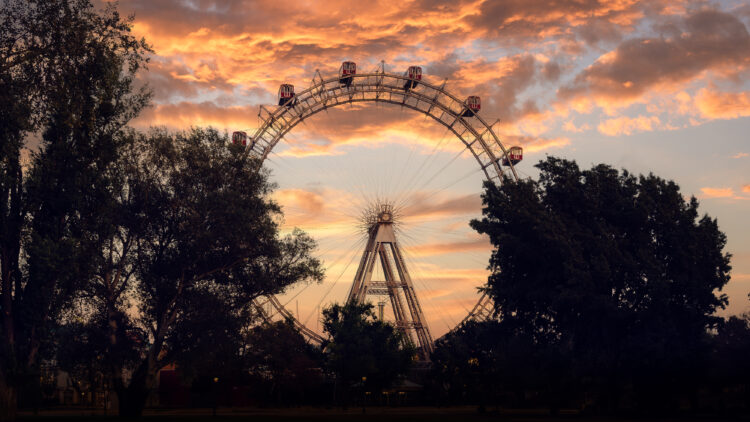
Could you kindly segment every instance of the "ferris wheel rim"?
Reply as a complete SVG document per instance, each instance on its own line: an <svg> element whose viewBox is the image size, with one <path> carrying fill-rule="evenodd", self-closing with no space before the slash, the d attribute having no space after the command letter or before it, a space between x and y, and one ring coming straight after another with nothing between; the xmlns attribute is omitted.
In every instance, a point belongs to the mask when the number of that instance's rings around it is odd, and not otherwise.
<svg viewBox="0 0 750 422"><path fill-rule="evenodd" d="M499 184L507 176L501 167L500 162L504 157L510 170L511 178L515 180L519 179L514 163L509 159L509 151L500 140L493 128L494 124L490 125L477 113L470 117L480 123L479 129L485 128L481 134L460 114L461 110L452 110L449 105L436 102L440 94L457 104L466 104L445 88L446 80L439 86L423 79L418 81L419 84L438 93L432 99L421 94L414 89L400 88L396 85L387 85L382 83L386 78L404 82L414 80L406 76L387 72L363 73L346 76L353 81L346 87L346 92L341 88L340 77L324 79L317 70L318 81L313 77L313 82L308 88L294 95L295 105L278 105L271 111L261 105L258 116L263 122L253 134L251 146L245 150L247 155L257 155L262 164L281 139L298 124L324 110L357 102L380 102L402 106L431 117L448 128L472 153L490 182L495 178ZM254 301L255 306L263 319L268 321L277 313L292 322L309 341L322 344L325 340L321 335L309 328L284 307L275 294L261 296ZM472 309L452 331L471 320L487 318L492 311L492 301L487 292L483 291L479 299ZM260 152L254 149L256 141L278 121L283 122L270 142L263 146ZM314 100L305 109L309 114L298 113L292 115L292 120L281 118L297 107L296 99L301 98ZM492 177L487 170L490 165L484 165L472 148L478 140L482 150L491 157L490 164L495 173ZM455 123L459 123L475 137L469 144L452 128ZM392 96L387 100L377 95L372 98L367 98L364 93L387 93L392 94L396 92L404 98L401 102L391 100ZM482 138L487 134L491 135L491 139L500 149L498 158ZM429 111L423 110L406 102L408 98L430 104ZM360 79L368 82L369 78L376 78L377 84L355 84L354 80ZM270 304L277 312L270 316L262 307ZM450 126L442 118L445 112L455 120ZM443 111L440 118L430 113L435 106ZM336 99L349 95L349 101L337 101L327 104L330 98ZM354 98L354 94L363 94L361 98ZM262 116L263 110L267 113L267 117ZM330 89L325 89L328 84L332 85ZM314 110L320 104L324 105ZM329 96L329 92L336 95Z"/></svg>
<svg viewBox="0 0 750 422"><path fill-rule="evenodd" d="M386 85L381 82L386 78L404 81L413 80L405 76L387 72L378 72L374 73L362 73L345 76L353 81L359 79L376 78L380 81L376 84L356 84L352 81L345 94L339 85L340 77L325 79L321 77L317 81L313 77L313 84L309 87L295 95L295 100L303 97L305 102L308 98L314 99L313 105L326 104L329 99L348 95L351 100L337 102L304 116L297 114L291 116L298 118L302 121L325 109L355 102L390 102L380 97L354 100L353 96L358 93L369 92L392 93L397 92L401 95L421 101L449 112L448 114L456 118L456 123L461 123L474 137L475 141L480 141L480 145L493 156L492 164L497 174L497 181L502 180L504 174L499 163L503 158L508 157L508 151L493 129L494 124L488 124L480 114L474 114L471 118L480 123L479 129L484 128L482 134L461 115L457 115L457 111L450 110L450 106L437 102L438 96L431 98L419 95L416 89L403 89L394 85ZM268 128L297 106L277 105L272 112L261 104L258 116L263 122L255 132L252 138L254 142L264 135ZM440 87L422 78L417 84L435 91L448 98L456 104L466 105L460 98L445 89L446 79ZM494 153L482 142L484 134L489 134L496 145L500 147L501 156L494 157ZM263 161L286 132L284 132L263 148L259 157ZM513 162L509 160L508 165L511 171L513 179L518 180L518 175ZM327 92L335 92L337 88L341 93L330 97ZM416 111L433 116L421 109L410 107ZM329 84L333 85L330 89L320 90ZM375 89L362 90L361 88L375 86ZM267 118L262 116L263 111L267 112ZM253 150L248 147L248 155ZM407 105L405 101L399 105ZM317 88L318 94L313 93ZM494 178L488 175L488 179Z"/></svg>

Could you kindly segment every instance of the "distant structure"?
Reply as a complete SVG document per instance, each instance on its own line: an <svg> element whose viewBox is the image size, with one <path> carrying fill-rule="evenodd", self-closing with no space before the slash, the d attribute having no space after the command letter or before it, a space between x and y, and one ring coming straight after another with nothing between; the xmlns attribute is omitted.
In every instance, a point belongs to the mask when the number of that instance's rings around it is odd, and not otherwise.
<svg viewBox="0 0 750 422"><path fill-rule="evenodd" d="M373 71L362 71L354 61L343 61L337 74L325 77L316 69L309 87L298 91L291 83L280 84L277 103L273 105L260 105L258 115L258 126L251 135L244 131L233 132L232 143L245 146L245 151L262 163L287 133L310 117L327 109L361 102L390 104L428 116L451 132L473 156L487 181L501 185L506 179L519 180L515 166L524 158L522 146L505 147L494 129L496 122L487 122L481 114L482 102L479 95L460 96L446 90L447 79L439 83L430 79L420 66L409 66L404 73L387 72L384 61ZM398 327L419 347L422 357L428 360L432 347L432 340L399 249L392 223L386 222L385 217L393 215L383 209L377 209L370 224L365 227L370 238L349 296L351 300L363 301L367 294L389 297L395 313ZM264 320L284 319L291 321L311 343L323 344L326 339L300 321L272 294L255 299L255 308ZM493 309L492 301L485 291L459 325L470 320L484 320L492 315ZM366 271L379 262L386 273L386 280L372 280ZM380 300L378 304L378 315L382 318L386 301Z"/></svg>
<svg viewBox="0 0 750 422"><path fill-rule="evenodd" d="M396 327L404 337L418 348L420 358L427 362L432 352L433 341L398 242L394 228L396 217L390 204L380 203L365 214L363 219L368 233L368 240L347 299L349 302L364 303L367 295L388 296L394 313ZM373 280L374 270L379 263L384 280ZM383 301L379 301L379 317L383 318Z"/></svg>

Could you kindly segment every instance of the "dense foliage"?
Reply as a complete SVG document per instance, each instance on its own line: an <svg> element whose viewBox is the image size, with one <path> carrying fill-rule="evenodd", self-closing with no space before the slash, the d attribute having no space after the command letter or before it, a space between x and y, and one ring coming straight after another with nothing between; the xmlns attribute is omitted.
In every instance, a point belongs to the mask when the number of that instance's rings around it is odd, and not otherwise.
<svg viewBox="0 0 750 422"><path fill-rule="evenodd" d="M494 300L498 327L486 346L503 356L524 353L541 357L525 371L544 371L541 378L550 381L536 387L554 391L576 389L592 404L610 409L625 406L652 408L675 407L702 378L711 352L711 330L715 330L723 320L714 313L726 305L726 295L716 294L729 280L729 255L722 251L727 240L714 219L699 216L697 199L685 200L676 184L651 175L637 177L602 164L583 171L573 162L550 157L538 164L540 180L507 181L500 186L486 184L483 219L472 221L472 227L489 236L495 248L490 261L491 274L486 288ZM500 371L513 374L512 359L500 358ZM448 347L461 348L461 341L445 340Z"/></svg>
<svg viewBox="0 0 750 422"><path fill-rule="evenodd" d="M105 247L94 253L97 272L80 292L80 299L86 311L101 315L101 329L109 333L106 350L114 387L119 396L121 412L139 413L161 367L176 361L197 363L210 356L224 356L228 359L241 353L242 330L253 322L252 300L259 295L278 292L293 282L322 278L321 264L310 256L315 244L305 233L295 232L284 238L279 237L277 223L280 210L268 197L271 187L257 161L248 157L241 146L229 144L227 137L213 130L194 129L190 132L171 134L157 129L146 135L126 133L128 149L124 151L120 164L125 180L122 189L114 192L116 210L109 222L108 230L98 233L105 240ZM140 338L141 359L132 367L119 360L121 343L128 344L132 336ZM128 383L123 378L123 368L134 371Z"/></svg>
<svg viewBox="0 0 750 422"><path fill-rule="evenodd" d="M101 246L93 232L98 230L100 214L110 205L106 198L114 181L106 170L118 159L117 133L148 103L149 92L133 87L135 74L146 62L148 46L130 35L130 21L121 19L112 6L98 13L87 0L22 1L10 0L0 4L0 192L0 261L2 316L0 338L0 419L14 418L18 388L38 384L40 356L49 346L51 323L58 319L61 311L92 272L90 253Z"/></svg>
<svg viewBox="0 0 750 422"><path fill-rule="evenodd" d="M263 404L284 405L318 405L330 401L329 389L325 382L323 370L323 353L319 348L308 343L291 321L282 321L270 324L264 324L253 328L249 333L246 361L249 372L257 379L262 390L258 398Z"/></svg>
<svg viewBox="0 0 750 422"><path fill-rule="evenodd" d="M335 304L323 310L324 328L330 339L323 345L326 355L326 368L336 376L337 390L339 396L350 393L353 387L358 386L362 389L378 392L388 388L400 376L406 373L415 355L415 348L405 341L401 333L393 326L376 318L372 304L359 304L351 302L344 305ZM350 398L345 396L339 398L346 401Z"/></svg>
<svg viewBox="0 0 750 422"><path fill-rule="evenodd" d="M150 101L149 91L135 86L136 74L147 64L148 45L130 34L131 20L121 18L113 4L97 11L90 0L11 0L0 3L0 251L0 420L13 419L19 397L28 406L39 396L42 361L56 359L76 379L97 371L118 395L121 414L139 415L159 370L169 363L193 363L241 353L235 346L255 317L249 306L255 296L278 291L297 281L322 278L320 263L309 255L315 245L304 233L296 232L282 238L279 234L280 208L268 198L273 187L258 162L214 130L195 129L181 134L157 130L142 135L126 126ZM71 334L81 341L69 342Z"/></svg>

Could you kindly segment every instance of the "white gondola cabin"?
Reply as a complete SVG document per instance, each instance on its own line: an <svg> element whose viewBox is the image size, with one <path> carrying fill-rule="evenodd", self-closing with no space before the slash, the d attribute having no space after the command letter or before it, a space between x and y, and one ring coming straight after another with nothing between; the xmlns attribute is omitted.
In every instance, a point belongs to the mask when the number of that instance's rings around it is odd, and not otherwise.
<svg viewBox="0 0 750 422"><path fill-rule="evenodd" d="M465 102L465 108L462 114L463 117L472 117L476 115L480 111L481 107L481 100L479 96L469 96Z"/></svg>
<svg viewBox="0 0 750 422"><path fill-rule="evenodd" d="M344 85L350 86L353 80L352 76L356 74L356 63L349 61L344 61L341 66L339 70L339 82Z"/></svg>
<svg viewBox="0 0 750 422"><path fill-rule="evenodd" d="M422 70L420 66L410 66L404 75L407 79L404 85L404 89L407 90L415 88L422 79Z"/></svg>
<svg viewBox="0 0 750 422"><path fill-rule="evenodd" d="M246 132L242 131L236 131L232 133L232 142L235 144L239 144L243 146L247 146L247 136Z"/></svg>
<svg viewBox="0 0 750 422"><path fill-rule="evenodd" d="M503 157L502 161L502 165L508 166L512 163L514 166L520 162L523 158L523 151L522 147L518 146L513 146L507 151L507 155Z"/></svg>
<svg viewBox="0 0 750 422"><path fill-rule="evenodd" d="M296 101L294 89L294 85L290 84L282 84L279 89L278 96L278 106L286 105L287 107L291 107L295 105Z"/></svg>

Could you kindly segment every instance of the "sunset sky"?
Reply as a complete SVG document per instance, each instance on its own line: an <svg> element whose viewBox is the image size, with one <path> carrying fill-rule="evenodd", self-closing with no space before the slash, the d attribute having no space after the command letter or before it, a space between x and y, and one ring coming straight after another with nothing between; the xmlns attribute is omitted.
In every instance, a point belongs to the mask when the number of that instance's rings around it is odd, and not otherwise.
<svg viewBox="0 0 750 422"><path fill-rule="evenodd" d="M745 1L524 0L298 1L120 0L122 14L135 14L134 33L147 39L154 51L148 71L140 76L154 91L154 104L134 123L138 128L160 125L175 129L211 125L226 131L244 130L251 134L258 126L258 106L274 104L280 83L293 83L300 91L308 86L317 68L325 78L335 75L342 60L357 61L360 72L373 70L384 60L387 71L402 73L409 65L422 65L426 80L441 84L461 98L472 95L482 96L482 115L487 122L500 121L494 128L506 146L523 145L526 155L519 167L521 177L537 177L533 165L547 154L575 160L584 168L597 162L675 180L686 197L697 196L703 212L717 218L728 239L727 251L733 255L732 280L725 289L731 303L723 315L750 311L750 117L750 5ZM266 163L278 188L275 198L285 207L285 229L298 226L320 240L320 255L327 265L327 279L323 284L291 289L282 301L314 330L318 306L345 299L364 240L356 221L365 204L377 198L395 201L401 206L403 247L435 338L457 324L476 299L476 287L486 279L490 244L467 227L468 221L480 215L481 174L475 162L443 127L419 114L392 105L343 106L317 115L295 128Z"/></svg>

